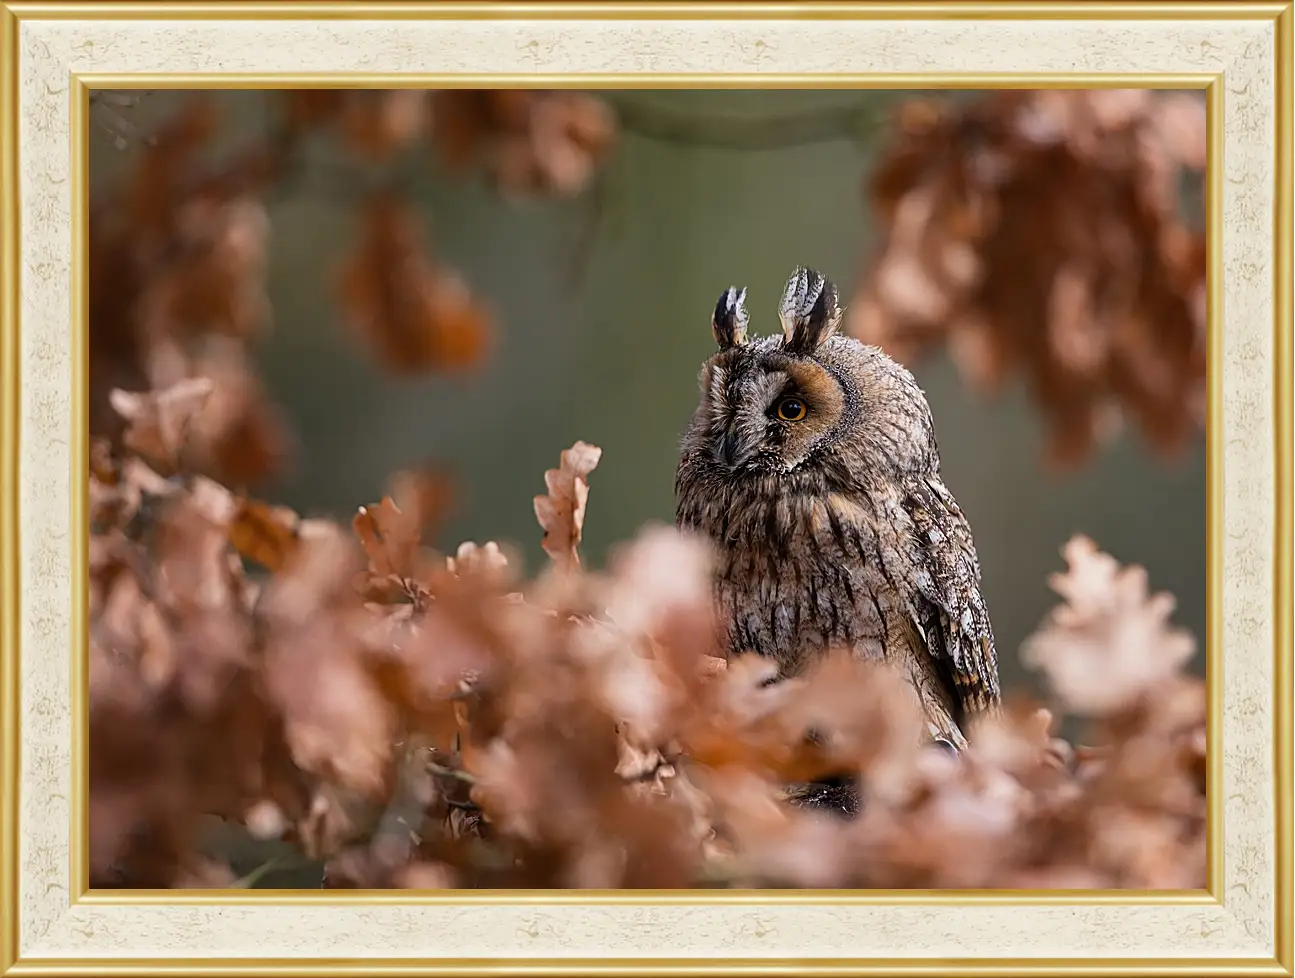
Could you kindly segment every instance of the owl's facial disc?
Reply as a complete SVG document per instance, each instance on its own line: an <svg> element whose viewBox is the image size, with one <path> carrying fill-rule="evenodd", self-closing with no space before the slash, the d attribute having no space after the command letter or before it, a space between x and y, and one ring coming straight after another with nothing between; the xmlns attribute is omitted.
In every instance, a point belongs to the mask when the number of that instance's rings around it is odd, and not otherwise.
<svg viewBox="0 0 1295 978"><path fill-rule="evenodd" d="M831 436L841 421L845 403L840 384L832 374L816 361L766 352L762 356L720 355L709 365L706 375L706 408L712 463L732 474L790 472L798 467Z"/></svg>

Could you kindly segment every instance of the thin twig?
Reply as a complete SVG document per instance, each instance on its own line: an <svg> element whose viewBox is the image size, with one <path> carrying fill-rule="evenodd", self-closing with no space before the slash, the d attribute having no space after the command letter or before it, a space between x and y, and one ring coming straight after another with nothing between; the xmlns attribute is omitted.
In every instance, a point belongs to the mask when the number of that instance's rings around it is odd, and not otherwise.
<svg viewBox="0 0 1295 978"><path fill-rule="evenodd" d="M231 883L231 888L251 888L262 878L285 862L285 858L281 856L274 856L256 867L243 876Z"/></svg>
<svg viewBox="0 0 1295 978"><path fill-rule="evenodd" d="M459 780L467 784L474 785L478 783L478 780L468 772L446 767L432 761L427 761L427 769L433 773Z"/></svg>

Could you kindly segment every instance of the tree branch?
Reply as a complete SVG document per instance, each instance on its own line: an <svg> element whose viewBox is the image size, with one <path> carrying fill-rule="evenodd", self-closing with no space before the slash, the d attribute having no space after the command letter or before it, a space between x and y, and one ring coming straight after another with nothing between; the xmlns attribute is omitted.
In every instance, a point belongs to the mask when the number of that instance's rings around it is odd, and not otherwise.
<svg viewBox="0 0 1295 978"><path fill-rule="evenodd" d="M622 130L646 139L690 147L753 151L764 151L825 142L860 141L876 133L886 122L888 115L877 108L872 99L865 98L856 103L750 117L686 112L620 97L610 91L601 95L614 109Z"/></svg>

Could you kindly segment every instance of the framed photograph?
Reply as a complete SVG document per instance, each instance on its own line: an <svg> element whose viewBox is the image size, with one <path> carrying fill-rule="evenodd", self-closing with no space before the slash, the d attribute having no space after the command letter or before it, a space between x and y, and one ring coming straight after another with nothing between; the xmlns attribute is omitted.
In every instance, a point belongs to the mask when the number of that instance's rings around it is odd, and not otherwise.
<svg viewBox="0 0 1295 978"><path fill-rule="evenodd" d="M853 2L0 2L0 975L1292 975L1292 3L1128 0Z"/></svg>

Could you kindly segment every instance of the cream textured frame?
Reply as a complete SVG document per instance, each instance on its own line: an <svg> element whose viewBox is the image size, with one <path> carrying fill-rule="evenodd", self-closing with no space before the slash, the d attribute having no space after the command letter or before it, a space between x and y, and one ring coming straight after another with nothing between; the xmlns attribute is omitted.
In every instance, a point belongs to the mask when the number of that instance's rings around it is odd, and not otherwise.
<svg viewBox="0 0 1295 978"><path fill-rule="evenodd" d="M0 501L0 732L0 974L1007 974L1291 974L1291 597L1291 48L1292 3L568 3L0 3ZM1198 87L1209 92L1209 483L1210 889L1181 893L727 891L683 892L87 892L85 856L86 113L90 88L347 87Z"/></svg>

